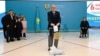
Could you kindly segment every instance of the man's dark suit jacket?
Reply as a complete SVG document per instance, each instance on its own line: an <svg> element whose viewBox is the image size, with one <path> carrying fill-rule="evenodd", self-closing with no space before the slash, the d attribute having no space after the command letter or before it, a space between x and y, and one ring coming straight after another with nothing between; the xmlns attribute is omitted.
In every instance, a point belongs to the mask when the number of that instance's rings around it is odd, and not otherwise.
<svg viewBox="0 0 100 56"><path fill-rule="evenodd" d="M49 12L48 13L48 30L50 28L54 28L51 26L51 22L52 23L56 25L57 23L61 23L61 19L60 14L57 10L54 15L52 11ZM60 30L60 25L58 26L59 28Z"/></svg>
<svg viewBox="0 0 100 56"><path fill-rule="evenodd" d="M14 17L13 16L13 20L10 15L11 14L6 14L8 15L5 15L2 19L3 28L6 29L10 29L8 30L14 29L16 21ZM9 25L9 28L7 28L7 25Z"/></svg>

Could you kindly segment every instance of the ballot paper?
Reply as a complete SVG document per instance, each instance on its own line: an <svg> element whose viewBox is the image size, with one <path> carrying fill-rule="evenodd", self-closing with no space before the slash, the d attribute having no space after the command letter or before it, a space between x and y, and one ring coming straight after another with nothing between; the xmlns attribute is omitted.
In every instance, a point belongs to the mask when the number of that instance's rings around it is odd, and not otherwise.
<svg viewBox="0 0 100 56"><path fill-rule="evenodd" d="M53 26L54 32L58 32L58 26Z"/></svg>

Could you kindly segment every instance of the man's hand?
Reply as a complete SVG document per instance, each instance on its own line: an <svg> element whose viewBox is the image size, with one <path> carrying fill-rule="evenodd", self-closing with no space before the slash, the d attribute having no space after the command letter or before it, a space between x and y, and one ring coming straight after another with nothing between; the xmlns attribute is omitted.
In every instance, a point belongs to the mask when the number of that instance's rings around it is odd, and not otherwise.
<svg viewBox="0 0 100 56"><path fill-rule="evenodd" d="M14 27L16 28L16 24Z"/></svg>
<svg viewBox="0 0 100 56"><path fill-rule="evenodd" d="M9 26L11 25L7 25L7 28L11 27Z"/></svg>
<svg viewBox="0 0 100 56"><path fill-rule="evenodd" d="M59 23L58 22L56 26L59 26L61 24Z"/></svg>
<svg viewBox="0 0 100 56"><path fill-rule="evenodd" d="M51 26L55 26L52 22L51 25Z"/></svg>
<svg viewBox="0 0 100 56"><path fill-rule="evenodd" d="M84 28L87 29L87 27Z"/></svg>
<svg viewBox="0 0 100 56"><path fill-rule="evenodd" d="M81 28L84 29L84 27Z"/></svg>

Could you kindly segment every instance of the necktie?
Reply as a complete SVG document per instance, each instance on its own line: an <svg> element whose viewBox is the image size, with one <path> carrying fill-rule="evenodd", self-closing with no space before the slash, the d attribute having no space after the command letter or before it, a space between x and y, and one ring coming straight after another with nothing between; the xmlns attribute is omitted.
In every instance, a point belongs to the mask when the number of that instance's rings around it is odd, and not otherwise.
<svg viewBox="0 0 100 56"><path fill-rule="evenodd" d="M13 16L11 16L12 21L13 20Z"/></svg>
<svg viewBox="0 0 100 56"><path fill-rule="evenodd" d="M55 13L53 13L53 16L55 16Z"/></svg>

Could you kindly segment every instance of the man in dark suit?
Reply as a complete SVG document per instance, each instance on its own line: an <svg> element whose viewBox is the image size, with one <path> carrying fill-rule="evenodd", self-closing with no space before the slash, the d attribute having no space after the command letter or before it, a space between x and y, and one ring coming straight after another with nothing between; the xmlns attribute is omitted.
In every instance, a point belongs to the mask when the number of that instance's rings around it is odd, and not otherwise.
<svg viewBox="0 0 100 56"><path fill-rule="evenodd" d="M50 46L51 48L53 44L54 30L53 27L56 26L58 27L58 32L60 28L61 19L60 14L57 10L56 12L56 6L54 5L52 5L52 11L48 12L48 23L49 35L49 39L48 40L49 44L48 42L49 48L48 50L50 50ZM57 49L58 45L58 40L54 40L54 45Z"/></svg>
<svg viewBox="0 0 100 56"><path fill-rule="evenodd" d="M14 12L11 10L9 10L9 14L5 15L2 20L3 28L6 29L6 37L5 37L7 42L12 41L14 41L14 36L13 36L15 25L16 20L15 20L14 16Z"/></svg>

